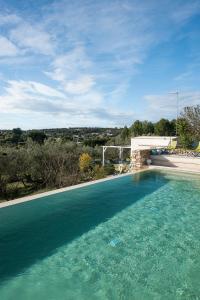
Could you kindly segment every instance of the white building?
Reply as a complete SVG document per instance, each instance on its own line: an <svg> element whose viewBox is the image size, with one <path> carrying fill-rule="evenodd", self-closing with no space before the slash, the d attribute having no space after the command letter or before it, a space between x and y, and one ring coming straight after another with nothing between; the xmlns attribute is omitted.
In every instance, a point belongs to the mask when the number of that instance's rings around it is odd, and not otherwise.
<svg viewBox="0 0 200 300"><path fill-rule="evenodd" d="M168 147L177 141L177 137L155 136L141 136L137 137L131 138L131 154L133 150L153 149L166 148Z"/></svg>

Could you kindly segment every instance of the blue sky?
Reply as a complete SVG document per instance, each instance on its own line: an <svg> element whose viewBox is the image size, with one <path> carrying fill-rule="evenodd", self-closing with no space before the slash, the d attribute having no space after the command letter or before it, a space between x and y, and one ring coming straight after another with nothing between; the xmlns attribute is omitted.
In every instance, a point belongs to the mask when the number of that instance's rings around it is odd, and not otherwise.
<svg viewBox="0 0 200 300"><path fill-rule="evenodd" d="M55 1L45 0L0 0L0 128L9 128L20 127L24 129L82 126L120 126L129 125L136 119L157 121L160 117L172 118L176 117L176 100L175 95L169 93L178 89L180 93L180 111L184 106L200 104L200 1L193 0L187 1L181 0L109 0L93 1L87 0L72 1L66 0Z"/></svg>

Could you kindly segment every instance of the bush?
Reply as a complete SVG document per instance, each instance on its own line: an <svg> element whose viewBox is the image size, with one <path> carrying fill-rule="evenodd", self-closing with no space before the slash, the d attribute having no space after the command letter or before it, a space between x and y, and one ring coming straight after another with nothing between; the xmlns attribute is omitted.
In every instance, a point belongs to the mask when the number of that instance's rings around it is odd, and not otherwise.
<svg viewBox="0 0 200 300"><path fill-rule="evenodd" d="M85 172L89 171L89 170L91 166L92 160L91 156L87 153L82 153L80 157L79 158L79 167L81 172Z"/></svg>
<svg viewBox="0 0 200 300"><path fill-rule="evenodd" d="M115 168L113 164L108 164L110 165L106 165L104 168L104 172L105 170L106 175L111 175L115 173Z"/></svg>
<svg viewBox="0 0 200 300"><path fill-rule="evenodd" d="M97 164L94 168L94 179L100 179L105 178L107 174L106 173L103 167L102 167L98 165Z"/></svg>

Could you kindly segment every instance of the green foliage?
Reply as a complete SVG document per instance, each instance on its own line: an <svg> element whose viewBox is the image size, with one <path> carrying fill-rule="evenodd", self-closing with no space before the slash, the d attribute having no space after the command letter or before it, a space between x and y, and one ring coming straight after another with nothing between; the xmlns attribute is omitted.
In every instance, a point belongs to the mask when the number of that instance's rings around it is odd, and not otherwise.
<svg viewBox="0 0 200 300"><path fill-rule="evenodd" d="M23 133L21 129L19 128L14 128L12 131L11 141L13 144L17 144L22 141L22 135Z"/></svg>
<svg viewBox="0 0 200 300"><path fill-rule="evenodd" d="M21 181L24 186L24 181L25 176L28 165L27 162L27 158L25 154L25 151L21 149L11 148L4 148L6 149L1 148L0 151L0 195L5 196L6 198L8 185L13 182L17 182Z"/></svg>
<svg viewBox="0 0 200 300"><path fill-rule="evenodd" d="M175 135L176 128L176 124L174 120L170 121L166 119L162 119L157 122L158 123L153 123L148 121L144 121L142 122L138 120L136 120L130 128L130 131L133 136L149 135L153 135L153 134L161 136L171 136Z"/></svg>
<svg viewBox="0 0 200 300"><path fill-rule="evenodd" d="M179 145L185 149L191 147L192 142L192 138L190 130L190 126L188 122L185 118L179 118L177 123L177 127L179 139Z"/></svg>
<svg viewBox="0 0 200 300"><path fill-rule="evenodd" d="M174 122L170 122L170 121L166 119L162 119L156 123L155 126L155 134L161 136L170 136L174 135L175 131L174 124Z"/></svg>
<svg viewBox="0 0 200 300"><path fill-rule="evenodd" d="M148 121L144 121L143 123L142 121L142 130L143 134L148 135L152 135L154 132L154 125L153 123Z"/></svg>
<svg viewBox="0 0 200 300"><path fill-rule="evenodd" d="M136 120L130 128L130 130L134 137L135 136L139 136L143 134L143 126L141 121L137 120Z"/></svg>
<svg viewBox="0 0 200 300"><path fill-rule="evenodd" d="M122 140L125 140L130 137L130 132L128 128L127 127L126 125L122 130L121 135L120 133Z"/></svg>
<svg viewBox="0 0 200 300"><path fill-rule="evenodd" d="M100 179L105 178L107 174L106 173L103 167L98 165L97 164L94 168L94 179Z"/></svg>
<svg viewBox="0 0 200 300"><path fill-rule="evenodd" d="M4 198L13 198L15 193L18 197L17 191L19 190L18 186L22 184L24 188L30 189L30 185L33 191L43 188L61 187L77 183L80 179L78 160L80 154L79 150L75 144L60 143L48 141L41 145L33 142L29 141L26 147L20 148L4 148L0 149L0 196ZM15 192L14 185L16 188L16 192Z"/></svg>
<svg viewBox="0 0 200 300"><path fill-rule="evenodd" d="M107 175L111 175L115 173L115 168L113 164L109 164L104 166L104 170L106 174Z"/></svg>
<svg viewBox="0 0 200 300"><path fill-rule="evenodd" d="M92 147L105 145L108 140L109 139L95 138L91 138L86 140L85 140L83 144L86 146Z"/></svg>
<svg viewBox="0 0 200 300"><path fill-rule="evenodd" d="M187 122L189 129L190 132L193 137L194 140L195 138L198 142L200 139L200 105L196 105L196 106L185 107L183 112L182 115L182 116Z"/></svg>
<svg viewBox="0 0 200 300"><path fill-rule="evenodd" d="M20 128L14 128L12 131L12 133L16 135L21 136L23 132Z"/></svg>
<svg viewBox="0 0 200 300"><path fill-rule="evenodd" d="M33 130L29 132L28 137L32 139L32 141L33 141L40 144L44 143L44 141L47 137L45 133L41 131L35 130Z"/></svg>

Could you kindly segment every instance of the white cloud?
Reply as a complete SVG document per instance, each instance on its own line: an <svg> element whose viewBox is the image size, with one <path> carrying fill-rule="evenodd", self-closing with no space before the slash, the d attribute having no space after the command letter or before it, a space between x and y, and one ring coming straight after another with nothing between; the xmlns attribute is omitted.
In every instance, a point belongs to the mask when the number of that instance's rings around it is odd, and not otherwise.
<svg viewBox="0 0 200 300"><path fill-rule="evenodd" d="M16 56L18 53L18 48L9 40L5 37L4 36L0 36L0 55L1 57L10 56Z"/></svg>
<svg viewBox="0 0 200 300"><path fill-rule="evenodd" d="M49 14L46 19L47 26L54 26L55 33L63 32L62 38L62 42L66 47L66 54L57 56L53 61L50 71L45 73L51 78L60 82L63 88L68 92L74 94L81 92L87 92L95 86L98 90L104 90L105 95L113 92L118 89L118 86L124 86L122 97L125 97L129 87L127 83L137 72L139 65L143 64L151 48L163 41L168 41L173 33L173 30L179 26L178 17L174 15L175 8L178 5L172 1L159 7L156 1L142 3L136 0L123 2L113 1L109 2L105 1L81 2L71 2L65 1L54 2L49 8ZM189 20L195 13L194 8L192 6L186 20ZM82 78L90 78L91 85L86 83L83 89ZM178 11L184 15L185 7L181 6ZM98 10L98 14L93 13Z"/></svg>
<svg viewBox="0 0 200 300"><path fill-rule="evenodd" d="M64 84L64 88L67 93L74 94L84 94L88 92L92 88L94 84L94 81L92 77L93 76L85 75L81 77L76 79L76 80L69 81Z"/></svg>
<svg viewBox="0 0 200 300"><path fill-rule="evenodd" d="M21 111L28 110L30 111L38 108L46 102L47 104L52 102L52 104L58 100L64 99L65 95L57 90L45 85L38 82L28 81L12 81L7 81L7 86L5 87L5 91L0 97L0 107L2 111L8 112L9 110L14 111ZM48 112L48 106L47 109Z"/></svg>
<svg viewBox="0 0 200 300"><path fill-rule="evenodd" d="M55 80L61 81L65 81L66 79L76 77L78 73L79 74L83 72L86 72L87 69L91 67L91 62L87 56L83 47L78 46L71 50L66 53L68 54L63 55L59 55L55 57L54 61L52 63L52 72L48 73L51 78Z"/></svg>
<svg viewBox="0 0 200 300"><path fill-rule="evenodd" d="M21 20L21 18L15 14L0 14L0 25L7 25L19 23Z"/></svg>
<svg viewBox="0 0 200 300"><path fill-rule="evenodd" d="M168 118L174 118L176 117L177 105L177 96L174 94L170 94L166 93L165 95L161 94L162 95L147 95L144 97L147 102L146 110L144 112L145 115L150 118L156 119L161 117ZM178 107L179 113L185 108L183 107L196 105L200 103L200 91L192 91L186 92L180 92L179 94Z"/></svg>
<svg viewBox="0 0 200 300"><path fill-rule="evenodd" d="M55 58L52 64L51 72L45 72L45 74L54 80L60 82L66 93L77 95L75 94L84 94L90 92L93 87L95 83L94 75L90 74L92 63L88 58L85 52L84 48L79 46L70 51L66 54Z"/></svg>
<svg viewBox="0 0 200 300"><path fill-rule="evenodd" d="M69 42L73 45L81 44L85 46L85 41L91 50L91 57L98 57L99 55L106 54L111 55L110 59L117 66L124 63L131 65L131 66L136 65L142 61L145 55L146 50L156 39L152 26L154 26L152 19L152 13L144 9L138 9L142 5L135 1L128 6L132 8L127 9L127 6L117 1L105 2L99 2L95 1L90 3L84 2L78 2L60 1L59 3L53 4L49 17L47 15L47 22L49 22L49 27L56 23L55 30L59 30L64 27L64 35ZM98 14L94 13L98 10Z"/></svg>
<svg viewBox="0 0 200 300"><path fill-rule="evenodd" d="M54 46L50 34L49 34L38 26L34 26L29 24L25 22L19 24L16 28L11 30L10 33L10 38L14 41L21 47L27 49L28 49L34 52L39 53L46 55L52 55L54 52Z"/></svg>
<svg viewBox="0 0 200 300"><path fill-rule="evenodd" d="M38 54L50 55L54 54L55 47L55 43L53 38L51 34L46 30L44 24L41 22L38 23L34 22L31 23L22 18L18 15L14 14L2 13L0 15L0 24L5 34L4 41L0 39L0 51L3 52L4 48L8 48L8 56L12 53L22 55L26 55L27 51ZM22 49L20 51L16 52L17 47Z"/></svg>
<svg viewBox="0 0 200 300"><path fill-rule="evenodd" d="M36 118L38 115L42 118L46 118L47 114L51 118L59 119L61 125L64 119L67 125L76 123L76 127L81 124L85 126L94 126L99 125L106 126L118 126L125 123L132 118L132 114L128 113L120 112L116 109L111 111L107 108L104 107L101 94L93 91L80 95L74 95L73 97L69 97L63 93L46 85L37 82L29 81L8 81L3 94L0 95L0 109L1 113L16 113L19 115L28 114L32 118L35 113Z"/></svg>
<svg viewBox="0 0 200 300"><path fill-rule="evenodd" d="M38 82L29 81L28 83L26 82L22 82L21 87L30 92L30 91L37 94L37 93L46 96L62 98L65 98L65 95L59 91L48 86L40 83Z"/></svg>
<svg viewBox="0 0 200 300"><path fill-rule="evenodd" d="M18 55L14 56L0 56L0 64L8 67L13 66L11 67L18 66L28 66L30 69L30 66L35 66L35 57L31 56L23 56L23 51L19 50L18 51L19 54L20 52L21 56Z"/></svg>
<svg viewBox="0 0 200 300"><path fill-rule="evenodd" d="M32 81L13 81L8 81L4 89L4 93L0 95L0 109L3 111L9 111L7 110L16 111L23 111L25 110L35 112L39 112L41 111L49 113L63 113L69 112L75 114L80 112L84 114L87 111L91 109L101 109L102 99L101 95L96 92L90 92L86 94L70 97L66 94L58 90L38 82Z"/></svg>

